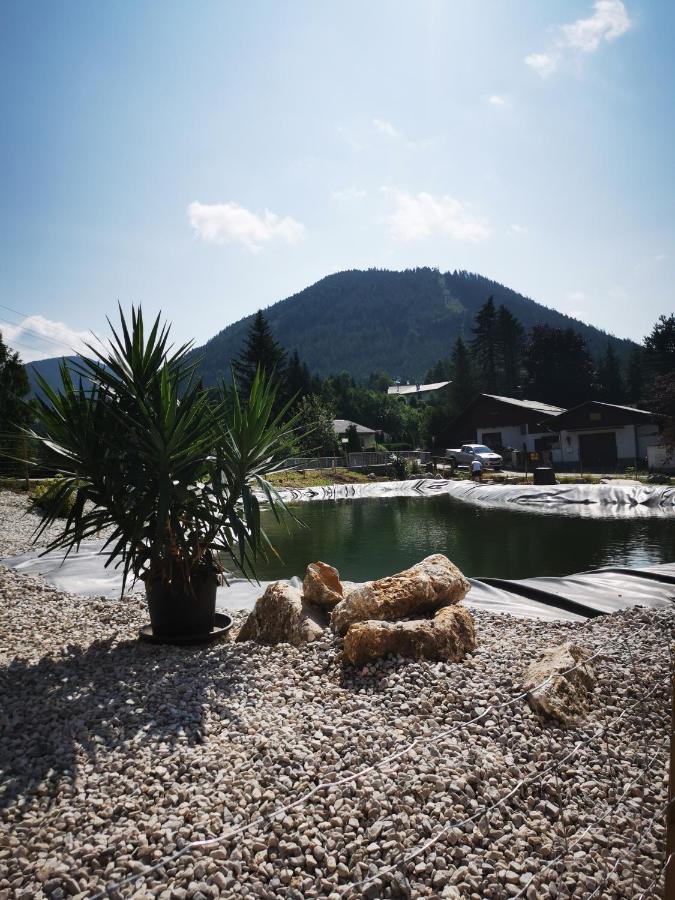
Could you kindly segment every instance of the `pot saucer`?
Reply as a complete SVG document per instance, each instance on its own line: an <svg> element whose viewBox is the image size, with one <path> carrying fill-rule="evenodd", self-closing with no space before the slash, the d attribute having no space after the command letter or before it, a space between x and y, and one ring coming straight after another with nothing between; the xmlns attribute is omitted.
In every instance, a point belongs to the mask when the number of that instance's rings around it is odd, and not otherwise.
<svg viewBox="0 0 675 900"><path fill-rule="evenodd" d="M211 643L222 637L231 627L233 623L231 616L226 613L216 612L214 628L205 634L168 636L155 636L151 624L144 625L139 631L139 639L146 642L158 644L186 645Z"/></svg>

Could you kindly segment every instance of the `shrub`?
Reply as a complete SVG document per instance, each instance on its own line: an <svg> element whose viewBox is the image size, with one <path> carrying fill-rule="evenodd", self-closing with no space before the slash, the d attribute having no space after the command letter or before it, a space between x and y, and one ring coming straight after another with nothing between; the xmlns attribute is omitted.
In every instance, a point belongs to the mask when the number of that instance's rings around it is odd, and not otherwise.
<svg viewBox="0 0 675 900"><path fill-rule="evenodd" d="M42 510L48 510L54 505L57 493L64 483L64 479L60 476L46 479L37 484L35 488L31 491L29 496L32 504ZM58 517L67 518L73 510L75 502L76 493L70 493L59 502L53 512Z"/></svg>
<svg viewBox="0 0 675 900"><path fill-rule="evenodd" d="M408 473L408 466L406 460L393 454L390 458L390 464L392 468L395 479L401 481L406 480Z"/></svg>

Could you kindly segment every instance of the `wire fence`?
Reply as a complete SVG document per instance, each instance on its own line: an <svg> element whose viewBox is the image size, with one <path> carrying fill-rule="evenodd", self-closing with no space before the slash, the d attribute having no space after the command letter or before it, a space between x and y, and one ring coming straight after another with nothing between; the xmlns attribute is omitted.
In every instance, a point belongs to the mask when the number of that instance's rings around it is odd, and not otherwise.
<svg viewBox="0 0 675 900"><path fill-rule="evenodd" d="M598 751L609 746L609 735L620 735L623 722L628 719L647 721L649 717L666 715L670 722L670 687L674 673L669 634L670 672L656 672L644 689L621 709L610 707L601 711L585 734L561 746L559 729L548 729L550 752L542 753L532 769L514 776L515 783L489 803L474 803L471 815L436 822L431 837L404 853L389 866L371 865L366 875L336 888L338 895L348 898L383 895L369 890L374 886L384 891L395 874L407 879L418 857L424 856L451 832L464 832L498 813L507 817L517 809L513 801L522 794L531 799L538 784L540 799L552 785L558 796L560 816L549 824L550 832L540 836L550 841L551 853L537 860L536 871L520 881L520 888L507 894L511 898L551 896L654 898L658 896L659 886L675 854L669 855L655 873L639 863L642 847L648 839L659 846L665 857L665 824L669 803L660 803L653 815L647 816L631 846L619 846L617 858L611 865L609 854L598 852L592 887L585 893L577 893L564 879L574 876L579 847L592 835L597 841L600 827L621 812L630 818L641 814L645 794L659 792L655 785L663 784L669 749L667 741L655 748L644 730L644 744L625 749L635 775L626 781L625 770L610 752L603 757ZM194 851L206 852L227 843L232 851L243 833L263 829L305 806L319 793L330 792L354 783L364 787L375 772L392 771L415 751L432 748L441 740L453 736L461 738L468 725L497 720L516 704L525 703L530 691L523 691L500 703L490 703L487 708L467 721L456 721L446 728L415 736L401 747L370 764L318 784L288 802L213 837L192 841L133 874L109 882L92 900L122 896L119 892L157 872L167 878L171 865ZM570 799L566 778L576 761L595 757L600 769L607 768L608 797L587 825L569 834L569 823L564 822L565 801ZM612 660L611 650L603 648L561 674L566 676L599 658ZM463 744L453 760L459 767L477 763L474 753ZM634 678L631 684L639 684L639 668L624 634L621 649L629 649ZM628 875L631 885L627 894L617 883L619 869L624 880L629 858L634 868ZM543 878L549 878L557 893L539 893ZM554 676L550 676L530 690L535 693L546 687ZM490 760L492 751L481 748L481 752ZM646 625L632 633L633 637L646 629Z"/></svg>
<svg viewBox="0 0 675 900"><path fill-rule="evenodd" d="M54 468L46 457L44 450L38 441L26 434L14 432L0 432L0 478L15 478L24 481L51 476L55 474Z"/></svg>

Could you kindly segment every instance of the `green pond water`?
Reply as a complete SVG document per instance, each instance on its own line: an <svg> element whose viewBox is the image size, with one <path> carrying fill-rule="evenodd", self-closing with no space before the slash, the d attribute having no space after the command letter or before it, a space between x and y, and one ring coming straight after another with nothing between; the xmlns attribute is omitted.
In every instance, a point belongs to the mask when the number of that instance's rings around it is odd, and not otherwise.
<svg viewBox="0 0 675 900"><path fill-rule="evenodd" d="M257 574L261 580L302 576L309 561L323 560L337 567L345 580L362 581L395 573L436 552L445 553L467 576L513 578L566 575L604 566L643 566L675 561L675 517L627 520L593 519L480 508L443 496L421 498L400 497L308 502L291 506L306 527L278 525L268 513L264 513L265 527L282 559L261 563Z"/></svg>

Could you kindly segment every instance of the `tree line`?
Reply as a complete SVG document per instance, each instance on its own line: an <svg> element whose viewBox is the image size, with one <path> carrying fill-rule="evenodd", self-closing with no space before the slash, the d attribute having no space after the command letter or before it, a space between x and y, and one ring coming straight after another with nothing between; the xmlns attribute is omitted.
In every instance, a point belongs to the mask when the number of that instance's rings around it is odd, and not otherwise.
<svg viewBox="0 0 675 900"><path fill-rule="evenodd" d="M449 353L426 372L425 383L451 382L433 402L405 404L398 397L387 395L387 387L394 384L388 373L379 370L359 384L347 371L322 379L312 374L294 350L290 356L275 339L261 311L255 317L241 351L232 364L236 380L245 391L257 368L275 372L281 387L280 399L291 403L300 416L301 425L297 449L300 454L318 449L327 456L339 450L332 429L332 418L349 419L387 434L394 443L430 446L447 425L479 392L544 402L567 409L591 399L617 404L633 404L671 414L675 389L675 315L661 316L641 345L635 345L624 367L610 341L599 359L594 359L582 335L572 327L562 328L538 324L526 331L521 322L503 305L496 306L492 295L477 311L469 340L457 337Z"/></svg>
<svg viewBox="0 0 675 900"><path fill-rule="evenodd" d="M333 455L341 451L333 425L334 418L349 419L388 436L388 448L428 447L475 395L482 392L550 403L567 409L590 398L618 404L635 404L675 418L675 314L661 316L641 345L636 345L624 367L610 342L599 359L594 359L583 337L573 329L538 324L527 330L504 305L496 306L491 296L476 313L470 339L457 338L447 354L426 372L426 383L449 381L450 385L429 403L406 403L386 391L394 382L386 371L377 371L359 382L347 371L323 378L314 375L295 349L289 353L275 338L261 310L256 314L237 356L232 361L233 376L242 395L246 397L256 370L274 373L278 384L277 409L299 416L296 436L284 449L286 456ZM5 345L0 332L0 437L6 440L20 433L32 420L28 378L18 354ZM349 450L359 448L358 436L353 431L347 435Z"/></svg>

